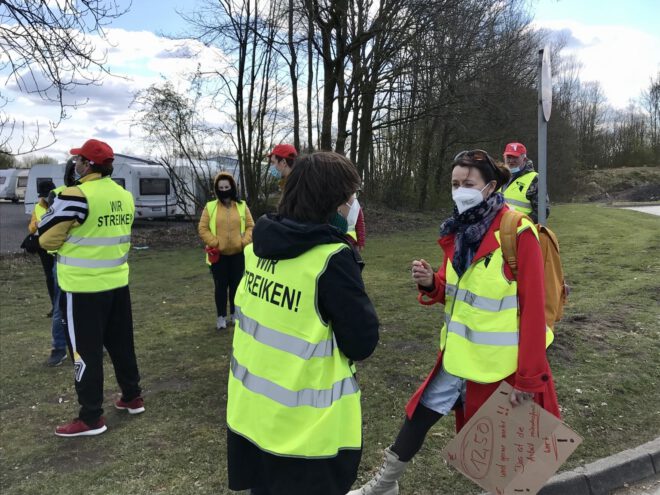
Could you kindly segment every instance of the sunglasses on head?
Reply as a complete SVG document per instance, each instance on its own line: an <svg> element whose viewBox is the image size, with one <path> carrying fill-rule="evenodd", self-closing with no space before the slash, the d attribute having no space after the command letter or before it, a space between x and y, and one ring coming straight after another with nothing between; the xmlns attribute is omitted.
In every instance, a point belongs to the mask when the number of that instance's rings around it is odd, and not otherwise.
<svg viewBox="0 0 660 495"><path fill-rule="evenodd" d="M472 150L465 150L460 152L455 156L453 161L456 162L460 161L466 158L473 161L483 161L489 163L494 170L497 170L497 167L493 160L486 151L479 149L474 149Z"/></svg>

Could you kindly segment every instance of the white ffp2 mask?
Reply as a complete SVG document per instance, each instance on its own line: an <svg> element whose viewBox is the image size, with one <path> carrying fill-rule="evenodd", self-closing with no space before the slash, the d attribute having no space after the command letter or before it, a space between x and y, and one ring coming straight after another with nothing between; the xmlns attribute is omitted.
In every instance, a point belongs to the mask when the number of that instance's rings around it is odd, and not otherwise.
<svg viewBox="0 0 660 495"><path fill-rule="evenodd" d="M481 192L488 186L488 184L480 190L474 189L472 188L460 187L452 191L452 198L457 207L459 214L481 203L484 199Z"/></svg>

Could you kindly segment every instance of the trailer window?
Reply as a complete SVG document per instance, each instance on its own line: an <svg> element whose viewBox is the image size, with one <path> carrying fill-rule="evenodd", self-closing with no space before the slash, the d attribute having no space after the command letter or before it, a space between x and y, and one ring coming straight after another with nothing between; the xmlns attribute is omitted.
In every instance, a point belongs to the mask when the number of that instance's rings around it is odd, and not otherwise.
<svg viewBox="0 0 660 495"><path fill-rule="evenodd" d="M23 177L18 177L17 183L17 187L27 187L28 177L26 176L21 176Z"/></svg>
<svg viewBox="0 0 660 495"><path fill-rule="evenodd" d="M6 178L7 177L4 176L0 177L0 185L1 185L5 184L6 180Z"/></svg>
<svg viewBox="0 0 660 495"><path fill-rule="evenodd" d="M123 178L112 178L112 180L123 188L125 189L125 179Z"/></svg>
<svg viewBox="0 0 660 495"><path fill-rule="evenodd" d="M140 178L140 195L170 195L170 183L169 179L160 178L156 179L148 178Z"/></svg>
<svg viewBox="0 0 660 495"><path fill-rule="evenodd" d="M52 183L52 178L48 177L38 177L39 178L36 178L37 191L38 189L40 184L44 182L51 181Z"/></svg>

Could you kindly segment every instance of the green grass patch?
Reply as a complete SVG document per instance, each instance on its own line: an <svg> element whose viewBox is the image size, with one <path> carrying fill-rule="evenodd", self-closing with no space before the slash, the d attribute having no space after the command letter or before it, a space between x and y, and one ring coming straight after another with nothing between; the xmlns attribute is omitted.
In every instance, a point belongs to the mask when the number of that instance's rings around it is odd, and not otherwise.
<svg viewBox="0 0 660 495"><path fill-rule="evenodd" d="M113 409L111 403L118 391L110 361L105 360L105 411L109 432L94 438L64 439L54 436L53 427L76 416L77 406L70 365L52 369L45 366L50 340L47 297L41 270L37 258L3 258L0 270L0 464L0 486L3 494L229 494L226 485L225 427L226 388L232 331L216 334L212 281L199 249L183 248L131 252L131 286L136 334L136 346L147 412L134 418ZM660 219L637 212L580 205L554 207L549 224L559 235L566 273L573 292L549 355L565 420L586 439L567 463L567 469L645 442L660 435L660 312ZM364 451L359 480L365 481L382 460L382 449L392 442L402 421L404 404L434 364L442 308L418 306L410 274L411 259L423 257L436 266L440 260L436 224L411 231L369 237L365 256L364 278L381 320L381 341L373 356L358 366L363 396ZM480 489L443 464L438 453L455 432L453 418L445 418L432 429L426 443L401 481L401 493L479 493Z"/></svg>

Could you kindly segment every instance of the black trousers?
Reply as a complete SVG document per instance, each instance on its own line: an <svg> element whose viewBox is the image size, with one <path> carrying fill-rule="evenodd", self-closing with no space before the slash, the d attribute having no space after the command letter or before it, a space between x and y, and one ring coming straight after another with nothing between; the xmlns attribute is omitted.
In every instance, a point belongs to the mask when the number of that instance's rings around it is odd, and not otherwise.
<svg viewBox="0 0 660 495"><path fill-rule="evenodd" d="M89 425L96 423L103 413L103 346L107 350L113 364L117 381L120 387L123 401L131 401L142 394L139 384L140 378L135 353L131 304L129 288L125 287L97 293L62 293L66 295L60 298L66 312L68 323L67 341L74 360L74 370L75 386L80 406L79 418Z"/></svg>
<svg viewBox="0 0 660 495"><path fill-rule="evenodd" d="M37 252L40 258L42 266L46 279L46 283L51 305L55 305L54 296L54 283L53 270L55 261L55 257L47 252L46 250L40 248Z"/></svg>
<svg viewBox="0 0 660 495"><path fill-rule="evenodd" d="M211 265L210 268L214 283L215 291L215 300L217 316L227 316L227 298L229 293L230 314L235 313L234 299L237 287L243 275L245 267L244 254L242 252L234 255L221 255L219 261Z"/></svg>

